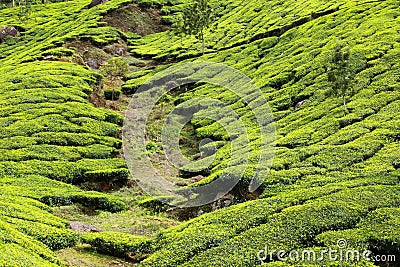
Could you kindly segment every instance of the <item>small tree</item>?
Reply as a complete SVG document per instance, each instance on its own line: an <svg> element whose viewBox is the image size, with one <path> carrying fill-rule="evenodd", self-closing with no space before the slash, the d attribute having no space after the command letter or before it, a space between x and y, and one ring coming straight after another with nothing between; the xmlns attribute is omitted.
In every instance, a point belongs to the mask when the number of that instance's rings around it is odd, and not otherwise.
<svg viewBox="0 0 400 267"><path fill-rule="evenodd" d="M180 34L191 35L195 37L202 42L202 54L204 55L205 44L204 35L204 31L209 28L213 20L213 10L208 0L192 0L183 11L181 19L177 23L174 30Z"/></svg>
<svg viewBox="0 0 400 267"><path fill-rule="evenodd" d="M18 2L19 8L18 17L21 23L23 23L25 27L25 40L27 36L26 31L27 33L27 23L33 13L33 4L35 4L35 0L19 0ZM13 1L13 5L14 7L14 3Z"/></svg>
<svg viewBox="0 0 400 267"><path fill-rule="evenodd" d="M352 63L351 53L349 48L342 45L338 44L334 49L332 54L327 64L326 71L328 78L328 80L331 85L331 89L328 94L341 97L343 101L344 110L347 114L346 97L350 96L353 92L353 80L355 76L355 69Z"/></svg>
<svg viewBox="0 0 400 267"><path fill-rule="evenodd" d="M115 80L119 78L123 78L128 72L129 65L128 64L123 58L115 57L106 61L100 68L101 73L108 78L114 83ZM112 90L112 100L114 100L114 87Z"/></svg>

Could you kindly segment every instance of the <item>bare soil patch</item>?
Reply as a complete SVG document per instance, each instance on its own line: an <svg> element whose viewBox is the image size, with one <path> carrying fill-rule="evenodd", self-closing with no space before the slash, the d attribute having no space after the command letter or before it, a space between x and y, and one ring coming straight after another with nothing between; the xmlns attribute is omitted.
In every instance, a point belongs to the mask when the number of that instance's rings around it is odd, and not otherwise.
<svg viewBox="0 0 400 267"><path fill-rule="evenodd" d="M102 21L107 23L108 25L118 29L124 32L133 32L143 36L151 34L168 30L170 27L162 23L162 18L159 9L153 8L142 8L133 3L126 6L121 7L111 12L103 17Z"/></svg>

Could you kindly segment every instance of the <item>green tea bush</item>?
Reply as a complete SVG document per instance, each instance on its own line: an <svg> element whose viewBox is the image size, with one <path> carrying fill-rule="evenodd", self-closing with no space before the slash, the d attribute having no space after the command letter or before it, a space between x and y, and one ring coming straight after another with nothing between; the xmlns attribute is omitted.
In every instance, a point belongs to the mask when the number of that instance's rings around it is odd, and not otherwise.
<svg viewBox="0 0 400 267"><path fill-rule="evenodd" d="M341 238L346 239L351 247L357 248L361 250L370 250L376 253L384 251L387 253L398 253L399 251L397 246L392 246L400 241L397 232L397 227L399 220L399 208L382 208L374 211L360 221L356 228L352 229L337 231L328 231L316 237L322 244L329 245Z"/></svg>
<svg viewBox="0 0 400 267"><path fill-rule="evenodd" d="M253 227L224 242L217 242L218 246L195 252L192 259L186 262L187 267L205 263L204 259L207 259L205 265L222 266L233 264L248 266L257 264L256 253L266 245L271 249L283 249L287 251L301 247L306 248L312 240L308 238L314 237L320 233L332 229L343 229L355 227L358 221L371 209L393 205L398 205L400 200L395 194L397 189L389 186L370 186L344 190L315 200L311 200L305 204L286 208L280 212L269 216L265 222L257 227ZM153 264L160 264L160 266L176 265L175 260L185 261L176 250L161 250L143 262L144 266ZM192 237L201 240L201 236L207 237L209 233L198 232L192 232ZM175 238L162 247L169 248L170 244L176 244L180 238ZM164 258L160 255L169 255ZM190 230L195 231L195 227Z"/></svg>
<svg viewBox="0 0 400 267"><path fill-rule="evenodd" d="M198 264L202 265L201 259L207 258L205 265L210 265L215 264L219 266L218 260L213 261L211 255L217 251L222 255L224 250L231 253L229 242L237 235L264 224L269 221L270 216L277 212L278 217L280 212L293 205L299 205L297 209L302 210L301 205L310 199L309 210L313 209L313 200L336 193L335 201L338 201L343 195L350 196L360 195L356 192L360 192L367 191L365 186L382 183L385 179L381 178L373 178L371 177L362 179L337 183L330 183L325 186L319 186L312 188L308 186L301 189L295 186L286 192L279 193L273 197L240 204L224 209L218 210L210 214L204 215L184 223L179 226L168 229L161 233L159 240L160 250L156 251L154 255L144 261L145 266L149 265L173 266L183 262L201 252L194 264ZM234 238L238 241L237 248L241 247L244 250L248 248L246 240L252 240L256 237L264 238L264 242L271 240L264 236L266 233L275 234L285 230L275 231L270 230L260 231L260 234L253 235L249 233L246 237L242 237ZM300 214L296 220L292 211L287 210L287 221L290 217L293 221L304 220L306 224L311 219L310 215L305 216ZM397 179L388 177L387 184L392 185L397 183ZM232 264L242 253L232 252ZM375 199L383 205L391 195L389 195L384 199ZM329 207L329 199L321 200L325 207ZM296 229L297 222L287 231ZM214 251L207 252L211 247L216 247ZM325 220L315 219L316 224ZM340 191L349 189L340 196ZM385 192L386 188L382 188L378 192ZM220 265L228 264L224 259ZM370 192L369 196L373 198L374 193ZM329 216L325 213L318 216ZM356 188L353 193L350 188ZM277 242L282 239L276 237ZM354 204L348 204L350 208ZM208 252L206 256L202 253ZM395 193L395 188L391 193ZM273 222L269 225L275 225ZM224 258L228 260L229 256ZM315 214L319 214L316 210ZM265 245L261 245L261 249Z"/></svg>
<svg viewBox="0 0 400 267"><path fill-rule="evenodd" d="M32 237L41 242L51 249L56 250L64 248L73 246L77 243L78 239L78 235L68 229L59 228L47 225L42 223L36 222L28 222L24 220L7 217L3 217L0 219L11 224L12 224L15 229Z"/></svg>
<svg viewBox="0 0 400 267"><path fill-rule="evenodd" d="M126 209L126 204L117 197L91 191L87 192L67 183L77 183L86 179L101 179L117 181L127 181L128 173L124 160L118 158L118 151L122 144L119 134L123 121L123 116L113 111L95 108L88 100L88 96L93 92L93 88L100 85L102 76L74 63L66 62L75 52L62 46L67 40L86 39L95 44L103 44L115 41L121 36L118 31L99 22L101 16L123 4L125 0L117 1L102 5L90 10L83 8L87 3L83 1L64 3L51 3L48 7L35 6L35 18L26 22L27 33L25 41L18 40L7 44L0 44L1 55L0 64L0 135L2 139L0 143L0 186L1 190L0 213L0 266L61 266L56 256L50 249L55 250L76 245L79 237L68 229L68 223L52 214L49 206L78 204L94 209L101 209L114 212ZM0 25L19 25L17 13L18 9L1 9L0 14ZM52 61L44 58L52 55ZM61 57L61 61L54 61Z"/></svg>
<svg viewBox="0 0 400 267"><path fill-rule="evenodd" d="M85 181L127 181L129 177L129 173L127 169L125 168L120 168L118 169L110 169L91 171L85 172L84 177Z"/></svg>
<svg viewBox="0 0 400 267"><path fill-rule="evenodd" d="M12 228L10 224L0 221L0 236L2 241L0 246L4 249L1 254L2 261L11 260L17 264L17 267L19 261L23 262L27 262L33 264L39 264L41 263L48 266L60 266L59 261L54 253L47 247L43 244L24 234L17 231ZM32 256L27 260L27 255ZM19 252L23 255L19 255L17 251L21 251Z"/></svg>
<svg viewBox="0 0 400 267"><path fill-rule="evenodd" d="M32 266L55 267L60 265L48 261L42 258L31 250L29 250L17 244L12 243L0 244L0 249L3 253L0 253L0 266L9 267Z"/></svg>
<svg viewBox="0 0 400 267"><path fill-rule="evenodd" d="M99 252L105 253L114 256L125 257L129 254L138 255L151 253L153 249L152 248L152 240L146 237L142 236L134 236L129 234L116 232L99 232L97 233L90 233L86 234L81 237L83 243L87 243L91 245L96 248Z"/></svg>

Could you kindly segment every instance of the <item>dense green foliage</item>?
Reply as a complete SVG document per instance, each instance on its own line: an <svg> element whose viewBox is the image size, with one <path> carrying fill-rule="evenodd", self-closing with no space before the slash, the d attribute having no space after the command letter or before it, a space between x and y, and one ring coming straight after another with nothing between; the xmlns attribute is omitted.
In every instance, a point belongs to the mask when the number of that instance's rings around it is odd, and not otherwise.
<svg viewBox="0 0 400 267"><path fill-rule="evenodd" d="M261 264L256 253L267 244L271 249L322 248L335 244L338 239L363 240L363 247L378 253L383 251L397 253L398 231L395 211L387 223L394 226L386 230L379 226L376 211L396 208L400 205L398 197L399 164L400 76L399 3L395 1L368 2L336 1L237 1L233 0L218 4L218 28L206 32L209 53L197 60L220 62L241 70L254 80L269 101L277 124L276 152L271 171L258 173L265 181L261 199L247 202L205 215L161 233L158 242L159 249L143 262L143 266L253 266ZM200 55L195 39L178 40L167 33L160 33L131 41L131 48L134 53L159 60L196 60ZM343 99L331 97L332 85L326 72L326 68L338 41L348 44L358 59L350 64L355 74L352 95L346 92L348 114L342 108ZM229 153L230 145L229 138L218 123L205 120L192 120L198 136L226 142L216 153L216 158L209 170L210 176L190 186L202 185L218 178L227 165L231 155L240 163L240 153ZM252 147L258 148L257 123L251 121L251 111L231 92L209 85L200 85L180 96L178 103L194 97L208 96L229 104L246 122ZM129 80L123 87L124 92L134 92L142 82L153 74L141 72ZM240 186L246 186L254 173L259 155L256 148L250 156L250 170L246 172ZM196 172L201 162L186 167ZM295 108L298 103L305 100L304 104ZM366 216L369 223L363 223Z"/></svg>
<svg viewBox="0 0 400 267"><path fill-rule="evenodd" d="M397 0L375 1L289 1L229 0L217 5L215 26L204 32L207 40L207 54L202 57L196 38L181 39L170 31L141 37L125 34L98 22L102 15L129 0L114 0L88 10L84 8L89 1L79 1L51 4L51 8L36 6L35 17L21 26L16 9L0 9L0 24L26 28L26 40L8 38L0 47L0 188L0 265L9 266L56 266L60 264L52 250L73 245L79 238L67 229L67 222L51 214L49 206L79 203L93 208L117 211L124 208L124 203L114 196L80 190L73 185L88 181L125 181L128 176L125 162L116 156L121 145L119 134L123 118L115 112L94 108L87 97L101 82L101 77L86 68L69 62L44 60L49 56L59 60L73 52L61 46L65 41L79 38L99 45L114 42L121 36L128 39L131 51L135 56L157 60L160 66L153 70L144 70L126 75L128 81L122 88L123 93L133 93L147 79L173 62L185 59L220 62L239 69L253 79L270 103L277 125L276 151L271 171L264 170L259 175L265 182L259 199L238 204L206 214L161 232L156 240L109 232L88 234L82 240L114 255L125 256L127 252L154 253L141 263L146 266L300 266L304 263L274 261L262 265L256 254L267 245L273 249L313 248L317 250L336 245L337 239L344 238L355 248L398 254L400 206L399 190L400 164L400 38L400 6ZM258 163L260 138L250 109L232 92L210 85L197 85L179 96L178 103L190 98L205 96L218 99L232 107L245 122L253 150L248 168L239 186L246 188ZM332 86L326 73L326 63L339 40L350 45L352 53L361 55L362 60L354 65L354 91L347 99L347 114L342 107L342 100L328 95ZM231 153L229 137L218 122L193 119L198 137L215 139L219 150L206 178L189 186L198 186L216 179L226 167L231 154L240 167L240 153ZM140 0L139 6L157 6L170 17L186 4L168 1ZM198 171L202 161L186 168ZM359 262L358 266L371 266L372 263ZM309 101L294 109L303 100ZM235 166L228 171L236 173Z"/></svg>
<svg viewBox="0 0 400 267"><path fill-rule="evenodd" d="M93 209L101 209L115 212L125 209L125 203L116 197L96 192L84 191L72 185L90 181L109 183L128 180L128 173L124 160L117 158L121 144L119 133L124 118L120 115L108 110L95 108L88 100L93 88L101 83L101 76L81 66L68 62L42 60L47 56L52 55L56 57L66 55L59 46L68 39L81 38L93 39L95 43L106 43L115 38L115 30L111 31L98 27L100 16L110 9L114 9L124 1L117 1L89 10L83 9L87 1L76 1L67 3L52 4L48 6L34 5L35 12L27 19L22 21L18 19L19 8L0 10L0 25L20 26L26 30L26 38L8 39L0 47L0 156L0 236L0 266L54 266L60 264L52 250L73 246L78 240L78 236L69 230L69 223L53 215L48 206L78 204Z"/></svg>
<svg viewBox="0 0 400 267"><path fill-rule="evenodd" d="M82 241L90 244L94 247L99 251L113 256L126 257L128 252L133 255L142 254L146 254L152 252L152 240L146 237L142 236L135 236L128 234L124 233L112 232L100 232L96 233L88 233L82 237Z"/></svg>

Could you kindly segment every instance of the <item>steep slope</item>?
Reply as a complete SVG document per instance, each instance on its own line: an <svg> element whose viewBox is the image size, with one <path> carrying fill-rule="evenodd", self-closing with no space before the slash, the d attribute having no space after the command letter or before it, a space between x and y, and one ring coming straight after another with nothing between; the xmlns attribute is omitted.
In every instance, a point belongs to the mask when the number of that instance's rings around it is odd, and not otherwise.
<svg viewBox="0 0 400 267"><path fill-rule="evenodd" d="M114 212L123 210L127 205L116 197L96 192L84 191L73 185L88 181L95 181L101 183L123 182L129 177L124 160L117 157L121 146L119 134L123 119L121 115L110 111L95 108L88 100L88 96L101 81L101 77L86 68L69 62L53 61L45 61L45 57L56 59L73 52L60 46L68 39L85 38L101 44L114 40L118 34L115 30L98 26L102 14L117 7L124 1L116 1L87 11L84 7L88 1L76 1L43 6L34 6L34 16L22 25L17 16L18 8L0 10L0 24L26 29L26 34L22 33L18 39L8 39L0 45L0 126L0 186L1 190L0 211L1 238L0 266L53 266L61 264L52 250L74 245L78 240L78 235L69 230L68 222L53 215L48 205L69 205L75 203L94 209L100 209Z"/></svg>
<svg viewBox="0 0 400 267"><path fill-rule="evenodd" d="M185 59L220 62L241 70L254 80L269 101L275 117L277 128L276 152L271 171L263 176L265 184L261 198L207 214L160 233L159 250L143 262L143 266L254 266L262 264L256 254L266 246L272 251L313 248L317 251L330 247L335 248L340 237L346 239L350 247L371 250L375 253L399 254L397 216L399 185L399 149L400 67L398 59L400 54L400 12L398 1L304 1L230 1L217 4L219 17L216 28L206 33L206 56L201 56L200 44L193 38L180 39L168 33L154 34L138 40L130 40L133 54L156 59L165 64ZM326 60L338 41L349 43L354 54L358 55L356 82L356 92L350 99L348 106L350 111L347 115L343 109L341 99L325 96L329 86L324 68ZM218 151L209 176L191 187L215 180L229 161L229 137L224 136L220 124L193 120L198 136L225 141L225 145ZM231 92L209 85L200 85L185 94L176 103L195 97L207 96L227 103L244 118L250 117L250 111L234 103L240 99ZM154 73L141 73L141 77L128 81L123 88L128 93L134 92L142 82ZM310 101L297 109L293 109L297 103L306 99ZM255 150L250 161L256 163L259 155ZM266 266L277 264L276 254L270 261ZM257 128L256 122L248 126L249 132ZM257 147L257 137L251 142ZM251 171L244 179L253 177ZM299 267L303 262L291 263ZM309 262L315 266L323 263Z"/></svg>
<svg viewBox="0 0 400 267"><path fill-rule="evenodd" d="M154 34L139 38L135 35L126 34L133 55L157 61L161 69L181 60L221 62L243 71L261 88L273 111L277 128L276 151L271 171L263 173L264 184L260 198L209 213L162 232L155 241L156 252L142 262L143 266L264 266L338 265L338 262L279 262L276 255L262 263L258 255L267 246L269 250L315 249L337 248L337 240L346 239L349 248L368 249L378 254L399 254L399 168L400 50L400 5L396 0L376 1L246 1L231 0L217 5L218 23L206 35L206 56L201 56L200 44L193 38L181 39L168 32ZM10 39L0 45L0 110L1 114L0 169L1 200L0 205L0 266L56 266L61 264L52 250L71 246L77 242L78 236L67 229L67 222L51 214L49 206L76 203L98 209L113 211L124 209L125 204L112 195L83 191L72 185L87 181L101 181L107 183L126 180L128 172L124 161L117 156L121 143L119 134L123 119L121 115L107 110L94 108L87 97L100 82L100 76L86 68L70 62L56 61L74 53L61 45L76 38L100 45L115 41L123 34L99 21L104 14L129 1L114 0L89 10L84 8L89 2L81 0L36 7L35 16L25 24L19 23L16 9L0 10L0 25L12 25L28 29L18 40ZM359 55L356 92L348 103L349 113L345 115L340 99L324 96L329 86L324 69L326 58L338 40L349 43L354 52ZM219 141L217 156L206 178L189 186L198 186L217 179L229 160L230 142L218 123L202 120L193 122L198 138L208 137ZM252 148L258 148L257 124L251 121L251 110L235 103L240 99L231 92L209 85L198 85L180 96L176 103L195 97L205 96L221 100L241 114L252 137ZM151 241L127 240L117 234L104 233L98 236L86 237L87 241L115 248L114 253L122 255ZM122 87L125 93L132 93L155 72L147 70L129 74L130 80ZM249 169L240 185L246 187L257 165L259 151L252 152ZM162 8L165 14L178 12L182 4ZM161 6L168 1L145 1L141 4ZM307 99L307 103L295 110L296 104ZM360 261L357 266L371 266L370 262ZM240 161L240 155L233 153L234 159ZM352 265L344 261L341 266Z"/></svg>

